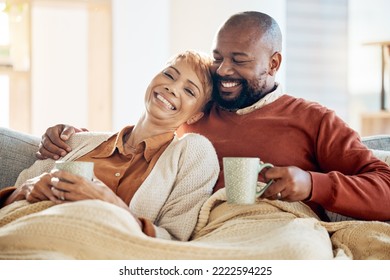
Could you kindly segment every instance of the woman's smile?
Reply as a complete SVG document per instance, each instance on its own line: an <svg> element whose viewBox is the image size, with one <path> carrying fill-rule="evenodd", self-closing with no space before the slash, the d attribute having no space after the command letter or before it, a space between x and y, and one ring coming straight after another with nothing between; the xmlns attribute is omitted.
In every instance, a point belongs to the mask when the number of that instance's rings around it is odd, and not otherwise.
<svg viewBox="0 0 390 280"><path fill-rule="evenodd" d="M156 98L163 103L166 107L167 108L171 110L176 110L176 107L165 98L161 95L157 93L156 94Z"/></svg>

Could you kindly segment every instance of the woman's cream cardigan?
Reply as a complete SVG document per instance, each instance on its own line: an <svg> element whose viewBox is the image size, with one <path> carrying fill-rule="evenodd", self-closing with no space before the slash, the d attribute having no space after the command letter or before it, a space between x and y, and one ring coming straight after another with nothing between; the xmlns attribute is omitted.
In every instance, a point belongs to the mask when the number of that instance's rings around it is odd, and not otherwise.
<svg viewBox="0 0 390 280"><path fill-rule="evenodd" d="M129 208L136 216L146 218L152 221L155 226L156 237L160 238L178 240L188 240L197 222L199 211L202 205L211 194L219 173L219 165L217 156L214 148L208 139L198 134L189 133L180 138L176 136L160 157L149 175L137 191L130 203ZM60 160L67 161L75 160L89 152L109 138L113 134L101 133L83 132L73 135L67 143L72 147L72 151ZM17 179L16 186L18 186L27 180L49 171L53 168L55 161L50 159L36 161L30 168L23 171Z"/></svg>

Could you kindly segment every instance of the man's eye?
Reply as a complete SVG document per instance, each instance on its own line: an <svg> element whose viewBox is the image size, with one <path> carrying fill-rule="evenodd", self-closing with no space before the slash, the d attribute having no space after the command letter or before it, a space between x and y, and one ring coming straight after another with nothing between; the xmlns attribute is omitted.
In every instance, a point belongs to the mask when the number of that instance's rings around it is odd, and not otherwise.
<svg viewBox="0 0 390 280"><path fill-rule="evenodd" d="M236 64L243 64L248 62L249 61L238 60L234 60L232 61Z"/></svg>

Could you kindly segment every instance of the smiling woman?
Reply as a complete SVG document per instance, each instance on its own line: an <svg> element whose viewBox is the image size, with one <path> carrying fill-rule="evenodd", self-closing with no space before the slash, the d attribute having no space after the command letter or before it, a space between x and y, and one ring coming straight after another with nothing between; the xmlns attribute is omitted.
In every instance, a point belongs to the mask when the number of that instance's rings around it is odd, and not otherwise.
<svg viewBox="0 0 390 280"><path fill-rule="evenodd" d="M185 52L175 57L169 62L167 67L153 78L147 89L145 97L145 101L148 118L155 118L163 122L174 131L184 122L188 124L194 123L203 116L202 110L211 97L211 80L209 70L207 66L211 64L211 59L206 60L207 56L194 55L194 52Z"/></svg>
<svg viewBox="0 0 390 280"><path fill-rule="evenodd" d="M6 206L20 200L26 200L32 203L50 200L55 204L61 204L65 201L100 200L113 204L128 211L131 218L135 220L145 235L167 239L188 240L195 226L200 207L211 194L219 173L219 166L216 152L208 139L198 134L188 134L179 138L175 133L177 128L184 123L191 124L202 118L204 106L211 99L212 81L210 71L211 57L192 51L186 51L175 56L164 69L156 74L145 91L145 111L135 126L127 126L115 134L76 133L63 147L73 150L60 160L67 161L85 161L94 162L94 172L96 177L92 182L64 171L50 171L55 163L53 159L38 161L30 168L21 173L14 187L3 189L0 193L0 207L2 200ZM42 146L53 145L47 137ZM61 132L64 125L59 126Z"/></svg>

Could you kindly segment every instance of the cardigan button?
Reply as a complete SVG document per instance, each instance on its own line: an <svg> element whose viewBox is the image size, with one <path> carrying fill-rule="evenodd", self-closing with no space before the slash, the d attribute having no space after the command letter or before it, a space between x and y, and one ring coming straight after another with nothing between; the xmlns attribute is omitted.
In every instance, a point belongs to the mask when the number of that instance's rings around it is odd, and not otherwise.
<svg viewBox="0 0 390 280"><path fill-rule="evenodd" d="M115 177L119 177L121 175L118 171L116 174L115 172Z"/></svg>

